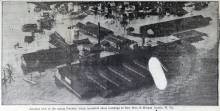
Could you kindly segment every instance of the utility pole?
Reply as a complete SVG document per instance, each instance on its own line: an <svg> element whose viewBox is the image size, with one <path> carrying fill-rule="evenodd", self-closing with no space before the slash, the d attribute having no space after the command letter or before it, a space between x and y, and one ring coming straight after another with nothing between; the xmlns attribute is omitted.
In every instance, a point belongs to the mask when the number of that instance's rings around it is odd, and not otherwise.
<svg viewBox="0 0 220 111"><path fill-rule="evenodd" d="M142 34L142 46L144 46L145 42L145 38Z"/></svg>
<svg viewBox="0 0 220 111"><path fill-rule="evenodd" d="M101 41L100 32L100 22L98 22L98 38L97 36L98 40L98 44L99 46Z"/></svg>

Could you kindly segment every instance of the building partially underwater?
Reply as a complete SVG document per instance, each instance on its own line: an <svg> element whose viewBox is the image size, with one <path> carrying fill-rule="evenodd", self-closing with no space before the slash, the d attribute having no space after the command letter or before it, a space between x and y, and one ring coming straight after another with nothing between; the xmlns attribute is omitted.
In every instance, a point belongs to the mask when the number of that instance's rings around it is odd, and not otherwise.
<svg viewBox="0 0 220 111"><path fill-rule="evenodd" d="M200 15L163 22L142 26L140 28L141 38L165 36L171 35L180 39L168 43L158 42L156 46L139 45L134 41L122 36L116 36L113 31L102 27L98 24L88 22L85 24L79 22L74 27L78 28L80 33L90 35L96 39L99 43L95 44L91 43L89 39L79 40L74 40L72 44L66 43L64 38L56 32L50 35L49 43L55 46L57 48L52 48L35 52L23 54L22 59L23 61L21 66L25 74L27 74L35 71L42 72L49 68L57 68L57 72L55 75L55 83L59 86L64 86L80 98L88 98L96 96L111 97L130 90L135 90L144 86L146 87L150 87L154 85L154 81L148 67L148 60L152 57L157 57L163 65L166 78L172 78L173 75L168 72L174 70L171 65L175 63L175 58L182 54L193 54L195 50L193 46L190 43L196 42L202 40L202 36L206 36L206 34L191 29L207 26L211 19ZM154 34L149 34L147 30L152 30ZM101 55L105 52L104 56ZM179 49L185 49L183 51Z"/></svg>

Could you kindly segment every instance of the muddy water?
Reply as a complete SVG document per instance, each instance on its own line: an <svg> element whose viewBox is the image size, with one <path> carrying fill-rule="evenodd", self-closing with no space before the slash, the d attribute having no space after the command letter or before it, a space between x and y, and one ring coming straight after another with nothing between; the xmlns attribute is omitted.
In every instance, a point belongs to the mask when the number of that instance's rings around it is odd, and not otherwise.
<svg viewBox="0 0 220 111"><path fill-rule="evenodd" d="M26 23L35 23L38 15L34 13L28 13L27 9L31 8L23 2L5 2L3 6L3 64L9 63L12 64L15 70L15 81L10 84L2 87L2 103L5 104L165 104L194 105L217 105L217 72L216 68L217 48L216 41L217 43L216 21L217 9L217 5L214 3L209 7L203 11L193 12L196 14L203 14L212 17L211 25L197 29L210 35L204 41L193 44L197 50L196 54L192 55L191 54L179 56L172 66L177 70L169 73L171 75L176 75L169 79L168 80L168 87L163 91L158 90L155 86L148 88L144 87L140 89L124 93L116 97L106 99L100 97L96 97L86 100L81 100L64 88L57 87L54 82L54 77L55 69L49 69L41 74L37 73L33 74L33 80L38 83L35 85L31 85L23 80L24 76L21 71L18 63L20 54L27 52L26 48L14 50L13 45L18 42L23 42L24 36L28 34L21 31L22 25ZM137 27L140 25L147 24L158 21L158 18L150 17L146 23L142 20L133 21L131 24ZM35 43L26 47L31 47L30 50L37 49L48 48L46 39L38 45ZM113 26L108 26L118 34L124 34L120 26L118 29ZM99 20L92 16L88 16L83 22L90 20L96 22ZM65 35L66 31L62 31L62 24L59 28L58 24L54 30L59 29L61 34ZM165 17L163 20L173 19L173 17ZM103 18L101 25L105 25ZM75 24L70 21L67 21L67 25L70 23Z"/></svg>

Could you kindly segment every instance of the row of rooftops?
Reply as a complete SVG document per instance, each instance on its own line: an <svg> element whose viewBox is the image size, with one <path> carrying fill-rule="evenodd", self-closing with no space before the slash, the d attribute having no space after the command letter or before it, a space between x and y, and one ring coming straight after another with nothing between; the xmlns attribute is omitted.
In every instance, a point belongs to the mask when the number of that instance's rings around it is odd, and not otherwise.
<svg viewBox="0 0 220 111"><path fill-rule="evenodd" d="M167 21L151 24L140 26L140 33L145 35L142 36L152 37L156 37L167 36L178 32L187 30L197 28L208 25L209 23L212 19L209 17L204 17L201 15L198 15L194 16L183 18Z"/></svg>
<svg viewBox="0 0 220 111"><path fill-rule="evenodd" d="M121 36L118 36L114 35L114 32L110 30L103 27L100 27L96 24L89 22L88 22L85 24L79 22L76 24L76 28L77 26L81 32L86 33L87 33L98 39L99 36L102 40L101 43L102 45L106 43L108 43L112 44L116 46L131 45L133 43L135 43L136 42L129 39L125 38ZM196 16L188 17L180 19L179 19L163 22L141 26L140 28L142 32L142 33L146 33L146 29L149 27L153 29L156 28L160 28L156 26L166 24L178 24L175 22L180 21L188 21L193 22L194 20L198 20L199 23L203 21L210 21L210 18L207 17L207 18L200 15ZM171 33L171 34L173 33L169 31L167 32L159 32L154 35L162 34L162 35L167 33ZM193 23L196 24L195 28L198 27L203 24ZM91 42L88 40L84 40L86 41L79 41L82 42ZM181 27L184 28L191 29L191 27ZM178 27L177 31L180 30ZM207 23L203 23L206 25L207 25ZM99 28L100 30L100 31L98 30ZM182 25L184 25L183 23ZM173 31L172 29L171 31Z"/></svg>
<svg viewBox="0 0 220 111"><path fill-rule="evenodd" d="M76 27L78 27L82 32L82 30L92 34L96 37L99 36L102 38L104 38L104 36L106 36L110 34L114 34L115 33L111 30L107 29L103 27L100 27L100 34L97 29L99 28L98 25L94 24L95 23L88 22L85 24L84 24L80 22L79 21L76 25Z"/></svg>
<svg viewBox="0 0 220 111"><path fill-rule="evenodd" d="M114 32L112 30L104 28L105 27L100 27L100 35L97 34L99 34L98 29L98 25L94 24L95 23L88 22L85 24L84 24L80 22L79 21L76 25L76 28L77 26L80 30L84 30L97 36L101 36L101 39L106 38L104 39L115 43L119 43L131 41L130 39L125 38L121 36L118 36L114 35Z"/></svg>
<svg viewBox="0 0 220 111"><path fill-rule="evenodd" d="M108 41L119 44L129 43L133 43L134 41L131 40L123 37L122 36L108 35L108 37L107 35L103 41Z"/></svg>

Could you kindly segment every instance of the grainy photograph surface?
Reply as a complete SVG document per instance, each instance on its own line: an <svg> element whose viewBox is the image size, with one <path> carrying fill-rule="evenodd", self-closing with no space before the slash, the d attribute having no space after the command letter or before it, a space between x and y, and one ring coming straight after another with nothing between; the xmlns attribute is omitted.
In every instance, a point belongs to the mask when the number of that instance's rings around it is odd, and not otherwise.
<svg viewBox="0 0 220 111"><path fill-rule="evenodd" d="M123 104L128 105L132 104L137 105L194 105L198 106L209 105L218 105L218 40L219 34L218 10L219 2L184 2L132 1L127 2L113 1L87 1L83 2L77 1L48 1L44 2L14 1L2 1L2 44L1 83L2 97L1 101L2 105L56 105L79 104L95 104L114 105Z"/></svg>

